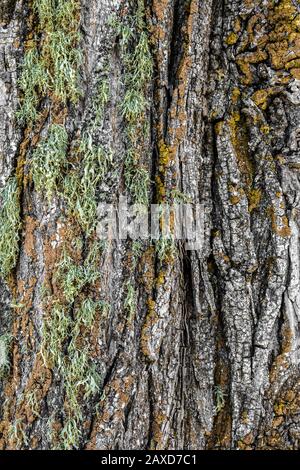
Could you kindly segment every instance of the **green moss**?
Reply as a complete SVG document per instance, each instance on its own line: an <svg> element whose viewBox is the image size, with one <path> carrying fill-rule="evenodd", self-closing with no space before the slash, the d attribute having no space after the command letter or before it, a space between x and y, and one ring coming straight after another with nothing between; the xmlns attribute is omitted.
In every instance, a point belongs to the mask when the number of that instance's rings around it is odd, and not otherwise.
<svg viewBox="0 0 300 470"><path fill-rule="evenodd" d="M51 199L54 193L58 188L58 182L62 175L62 171L66 165L66 156L68 141L68 136L64 127L59 125L51 125L49 129L47 137L40 142L32 154L31 163L31 170L34 183L37 191L44 192L49 200Z"/></svg>
<svg viewBox="0 0 300 470"><path fill-rule="evenodd" d="M19 248L19 240L20 236L19 233L21 225L20 216L20 208L19 193L16 178L10 178L7 182L4 188L0 193L0 275L5 278L15 266L18 258Z"/></svg>

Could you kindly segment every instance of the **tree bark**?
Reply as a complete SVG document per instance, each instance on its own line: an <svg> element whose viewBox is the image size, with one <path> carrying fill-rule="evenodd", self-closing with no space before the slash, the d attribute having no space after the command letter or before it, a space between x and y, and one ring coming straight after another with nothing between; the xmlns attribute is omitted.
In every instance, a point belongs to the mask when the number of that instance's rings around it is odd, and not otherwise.
<svg viewBox="0 0 300 470"><path fill-rule="evenodd" d="M300 9L297 0L2 0L0 8L0 305L0 441L2 449L298 449L300 436L299 322L300 318L299 172L300 88ZM116 239L102 243L96 236L97 206L100 202L115 203L125 192L133 203L172 203L177 197L205 205L204 244L202 251L187 251L183 241L171 244Z"/></svg>

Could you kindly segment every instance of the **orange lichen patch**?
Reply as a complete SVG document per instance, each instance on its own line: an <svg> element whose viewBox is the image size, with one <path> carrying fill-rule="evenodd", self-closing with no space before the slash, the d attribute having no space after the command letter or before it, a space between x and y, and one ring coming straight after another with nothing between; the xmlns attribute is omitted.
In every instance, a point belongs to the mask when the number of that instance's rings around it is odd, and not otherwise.
<svg viewBox="0 0 300 470"><path fill-rule="evenodd" d="M234 22L234 26L233 28L235 33L237 33L241 31L241 22L240 18L236 18L236 20Z"/></svg>
<svg viewBox="0 0 300 470"><path fill-rule="evenodd" d="M164 450L163 440L164 434L163 430L164 431L166 424L168 421L168 416L164 413L158 408L154 412L152 424L152 438L150 446L151 451L152 450Z"/></svg>
<svg viewBox="0 0 300 470"><path fill-rule="evenodd" d="M141 259L139 272L141 276L141 280L147 294L151 295L155 284L155 254L154 247L149 247L143 254Z"/></svg>
<svg viewBox="0 0 300 470"><path fill-rule="evenodd" d="M148 358L150 361L152 358L152 354L149 348L149 339L151 336L152 328L154 324L158 321L158 317L157 313L155 309L156 305L154 300L152 299L148 299L148 312L142 329L141 338L141 351L143 352L144 356Z"/></svg>
<svg viewBox="0 0 300 470"><path fill-rule="evenodd" d="M16 411L16 420L19 416L23 418L25 417L28 424L32 424L37 418L40 413L43 400L46 396L50 388L52 381L52 372L45 366L41 355L37 355L32 371L25 388L22 401Z"/></svg>
<svg viewBox="0 0 300 470"><path fill-rule="evenodd" d="M106 401L96 419L88 445L86 447L87 450L92 450L96 448L96 441L98 433L102 433L109 422L120 422L120 426L124 421L124 411L129 402L130 398L132 397L132 393L135 381L135 375L129 375L125 377L114 377L107 385L104 389L104 394L106 397Z"/></svg>
<svg viewBox="0 0 300 470"><path fill-rule="evenodd" d="M35 238L34 234L36 227L37 229L38 224L37 220L30 216L26 216L24 225L25 225L24 249L28 257L35 259L36 255L35 246Z"/></svg>
<svg viewBox="0 0 300 470"><path fill-rule="evenodd" d="M248 35L243 42L242 49L244 52L247 46L256 46L256 50L240 54L236 57L236 61L242 73L241 82L244 85L249 85L253 83L253 71L252 66L258 63L269 59L273 69L277 70L280 75L277 83L287 84L294 77L299 77L299 70L300 46L300 30L299 32L300 18L295 6L291 0L282 0L276 5L270 0L266 13L259 13L254 15L249 18L246 30ZM262 103L262 109L266 109L266 100L264 97ZM292 71L288 75L281 72ZM268 25L268 33L265 27L266 22ZM232 41L234 41L234 36L232 35Z"/></svg>
<svg viewBox="0 0 300 470"><path fill-rule="evenodd" d="M156 17L158 21L158 22L162 22L166 17L169 12L169 8L171 3L170 0L154 0L152 3L152 8L153 12Z"/></svg>
<svg viewBox="0 0 300 470"><path fill-rule="evenodd" d="M291 235L291 229L289 226L289 222L287 216L277 216L274 207L270 207L268 210L268 214L271 220L272 225L272 229L275 233L281 237L286 238L290 237Z"/></svg>
<svg viewBox="0 0 300 470"><path fill-rule="evenodd" d="M253 434L254 433L248 433L248 434L238 441L238 448L241 450L252 450L252 448L251 446L254 442L255 438Z"/></svg>
<svg viewBox="0 0 300 470"><path fill-rule="evenodd" d="M239 203L240 201L240 196L234 195L235 196L231 196L230 199L231 204L235 205Z"/></svg>
<svg viewBox="0 0 300 470"><path fill-rule="evenodd" d="M24 137L20 145L19 152L18 160L17 161L16 176L18 184L19 185L23 184L24 173L24 169L26 161L26 156L30 143L30 134L31 130L30 129L26 129L24 133Z"/></svg>
<svg viewBox="0 0 300 470"><path fill-rule="evenodd" d="M300 68L292 68L290 71L290 72L293 77L294 78L298 80L300 80Z"/></svg>

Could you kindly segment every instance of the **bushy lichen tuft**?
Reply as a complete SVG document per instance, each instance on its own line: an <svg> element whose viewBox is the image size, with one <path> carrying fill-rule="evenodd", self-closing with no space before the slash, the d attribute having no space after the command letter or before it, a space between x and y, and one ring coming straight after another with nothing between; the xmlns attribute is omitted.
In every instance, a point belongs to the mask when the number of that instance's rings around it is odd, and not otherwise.
<svg viewBox="0 0 300 470"><path fill-rule="evenodd" d="M153 60L150 50L145 18L144 1L138 0L136 13L127 17L123 22L114 19L113 25L117 32L119 39L122 59L124 64L124 78L125 94L121 106L121 113L125 122L128 141L127 144L128 148L125 160L125 183L129 193L135 203L147 204L150 183L149 172L144 166L140 156L145 152L145 143L149 130L147 120L147 112L149 108L149 102L148 98L150 85L153 72Z"/></svg>
<svg viewBox="0 0 300 470"><path fill-rule="evenodd" d="M7 182L4 188L0 193L0 275L5 278L15 266L18 258L19 248L19 233L21 225L20 216L20 208L19 193L16 178L11 177Z"/></svg>
<svg viewBox="0 0 300 470"><path fill-rule="evenodd" d="M33 0L33 7L36 17L35 36L28 42L19 81L19 86L22 93L21 106L16 115L23 124L31 124L35 122L38 116L38 106L40 101L47 96L65 103L69 100L75 104L80 96L79 75L79 69L82 62L82 55L79 47L80 37L79 31L80 9L79 1L73 0L59 0L55 3L51 0ZM43 38L40 42L38 33L43 31Z"/></svg>
<svg viewBox="0 0 300 470"><path fill-rule="evenodd" d="M52 197L57 188L58 181L61 177L63 168L66 164L66 156L68 141L68 136L64 127L60 125L52 125L49 129L47 137L40 142L32 154L31 163L31 167L32 175L36 190L40 192L45 192L48 199Z"/></svg>
<svg viewBox="0 0 300 470"><path fill-rule="evenodd" d="M67 203L69 212L76 217L81 227L88 236L94 230L97 222L97 187L104 179L109 167L112 162L112 154L101 147L94 145L91 134L86 134L80 143L79 152L81 156L80 167L75 166L71 164L70 169L64 181L63 195Z"/></svg>

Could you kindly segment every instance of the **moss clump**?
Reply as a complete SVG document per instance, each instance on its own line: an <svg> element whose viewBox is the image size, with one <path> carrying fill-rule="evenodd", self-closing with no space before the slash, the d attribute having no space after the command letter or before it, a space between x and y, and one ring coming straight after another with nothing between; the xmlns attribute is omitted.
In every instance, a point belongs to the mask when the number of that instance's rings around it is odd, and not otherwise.
<svg viewBox="0 0 300 470"><path fill-rule="evenodd" d="M41 192L45 191L47 198L50 200L54 193L57 189L57 185L62 176L62 172L66 164L66 155L68 143L68 136L64 127L60 125L51 125L49 129L48 136L40 142L32 154L31 163L31 171L36 190Z"/></svg>
<svg viewBox="0 0 300 470"><path fill-rule="evenodd" d="M100 125L103 118L105 108L109 101L110 95L110 90L109 81L108 79L105 75L99 82L97 88L95 99L93 104L93 108L95 112L96 117L94 123L92 124L92 128L94 129Z"/></svg>
<svg viewBox="0 0 300 470"><path fill-rule="evenodd" d="M20 212L19 190L18 190L16 178L10 178L7 182L5 187L0 193L0 275L5 278L15 266L18 258L19 248L19 238L20 240L19 232L21 227Z"/></svg>

